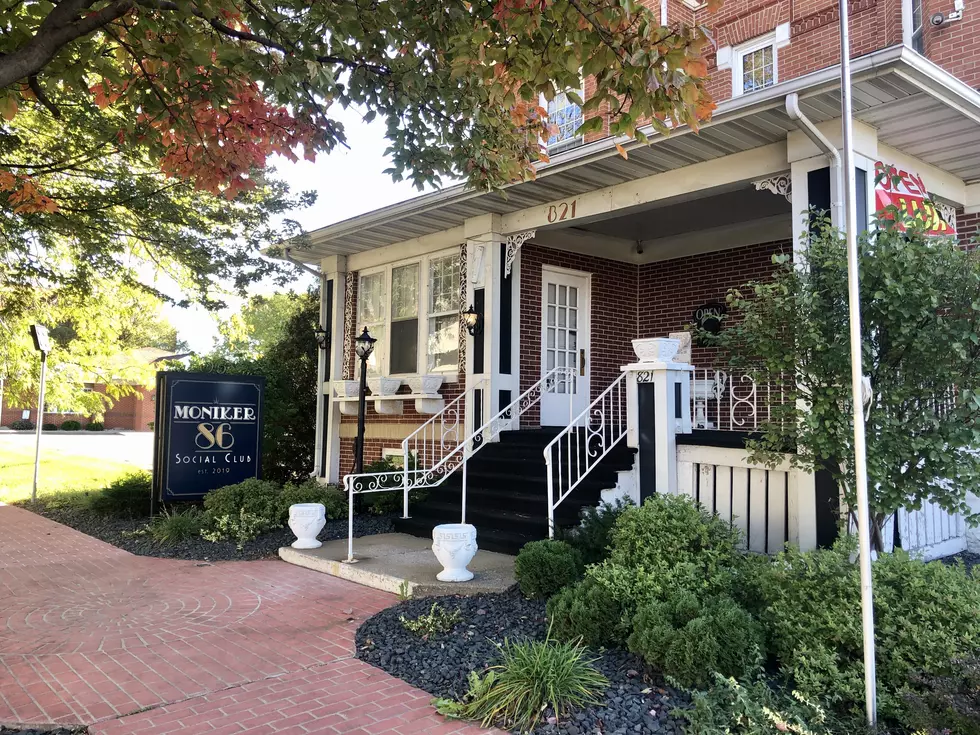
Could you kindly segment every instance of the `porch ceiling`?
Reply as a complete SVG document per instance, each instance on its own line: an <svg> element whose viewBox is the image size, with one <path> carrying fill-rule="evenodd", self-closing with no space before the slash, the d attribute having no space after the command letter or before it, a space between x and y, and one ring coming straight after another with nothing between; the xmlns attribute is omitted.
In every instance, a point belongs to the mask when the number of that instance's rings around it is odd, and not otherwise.
<svg viewBox="0 0 980 735"><path fill-rule="evenodd" d="M350 255L462 225L467 218L491 213L505 214L617 184L786 140L787 132L797 128L784 112L784 96L797 91L802 110L816 123L840 117L839 70L834 67L774 86L758 94L721 102L711 122L696 135L685 129L647 145L629 144L629 160L620 158L611 139L597 141L555 156L550 164L540 167L537 180L508 186L506 194L474 192L460 185L424 195L319 229L290 244L290 256L310 263L330 255ZM859 58L853 64L854 117L878 129L879 141L945 170L967 182L980 181L980 95L909 49L894 47Z"/></svg>

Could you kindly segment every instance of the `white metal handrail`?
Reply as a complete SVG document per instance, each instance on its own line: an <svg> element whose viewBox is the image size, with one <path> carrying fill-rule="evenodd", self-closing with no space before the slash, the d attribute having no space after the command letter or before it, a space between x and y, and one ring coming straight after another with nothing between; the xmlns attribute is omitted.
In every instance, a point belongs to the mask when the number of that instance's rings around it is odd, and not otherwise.
<svg viewBox="0 0 980 735"><path fill-rule="evenodd" d="M351 474L344 477L344 486L348 496L349 512L349 526L348 561L353 561L353 504L354 494L402 490L406 499L404 508L407 517L407 498L409 490L437 486L458 469L462 468L461 523L465 523L466 514L467 470L468 459L478 452L482 447L496 439L500 432L513 427L528 410L539 403L543 395L562 387L569 397L570 415L575 393L576 368L572 367L556 367L548 372L538 381L446 453L432 467L409 469L410 457L406 452L403 469L391 472ZM403 443L403 448L407 449L407 443L410 435ZM427 424L440 415L436 414ZM448 409L448 404L440 414Z"/></svg>
<svg viewBox="0 0 980 735"><path fill-rule="evenodd" d="M625 436L627 429L627 414L626 373L622 373L560 433L544 449L547 478L548 519L549 537L553 537L555 529L554 517L556 509L596 466ZM556 484L559 497L556 501Z"/></svg>

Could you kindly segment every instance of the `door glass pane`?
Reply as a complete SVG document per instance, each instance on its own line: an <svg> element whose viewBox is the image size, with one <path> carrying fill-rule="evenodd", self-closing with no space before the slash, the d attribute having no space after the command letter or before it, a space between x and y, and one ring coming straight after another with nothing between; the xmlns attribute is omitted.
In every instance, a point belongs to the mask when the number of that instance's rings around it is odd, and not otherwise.
<svg viewBox="0 0 980 735"><path fill-rule="evenodd" d="M569 314L568 324L569 328L575 329L578 325L577 314L577 309L570 309Z"/></svg>
<svg viewBox="0 0 980 735"><path fill-rule="evenodd" d="M558 327L566 327L566 312L565 308L559 307L558 314Z"/></svg>
<svg viewBox="0 0 980 735"><path fill-rule="evenodd" d="M558 287L558 305L565 305L567 297L567 287L563 285Z"/></svg>
<svg viewBox="0 0 980 735"><path fill-rule="evenodd" d="M570 306L577 307L577 295L578 291L577 287L569 287L569 300L568 302Z"/></svg>
<svg viewBox="0 0 980 735"><path fill-rule="evenodd" d="M577 333L574 331L568 331L568 349L571 351L577 351Z"/></svg>
<svg viewBox="0 0 980 735"><path fill-rule="evenodd" d="M550 305L547 309L547 326L555 326L556 322L555 307Z"/></svg>
<svg viewBox="0 0 980 735"><path fill-rule="evenodd" d="M554 304L556 300L556 285L549 282L548 287L548 293L547 302L550 304Z"/></svg>
<svg viewBox="0 0 980 735"><path fill-rule="evenodd" d="M555 366L555 350L547 350L546 357L546 370L551 371Z"/></svg>
<svg viewBox="0 0 980 735"><path fill-rule="evenodd" d="M549 348L554 348L556 343L556 337L554 328L548 328L547 331L546 346Z"/></svg>
<svg viewBox="0 0 980 735"><path fill-rule="evenodd" d="M559 331L557 341L557 348L564 349L566 345L566 331Z"/></svg>

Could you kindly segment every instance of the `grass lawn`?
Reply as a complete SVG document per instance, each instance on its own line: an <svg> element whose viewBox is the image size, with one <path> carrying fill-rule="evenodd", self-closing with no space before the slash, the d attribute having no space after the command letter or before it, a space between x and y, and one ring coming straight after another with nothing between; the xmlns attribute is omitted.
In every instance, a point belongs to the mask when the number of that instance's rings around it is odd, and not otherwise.
<svg viewBox="0 0 980 735"><path fill-rule="evenodd" d="M103 458L49 453L46 458L43 449L39 473L38 499L57 494L67 501L72 496L77 495L79 501L84 502L85 493L102 488L114 479L137 470L132 464L110 461ZM34 460L34 448L0 446L0 502L11 503L29 500L31 496Z"/></svg>

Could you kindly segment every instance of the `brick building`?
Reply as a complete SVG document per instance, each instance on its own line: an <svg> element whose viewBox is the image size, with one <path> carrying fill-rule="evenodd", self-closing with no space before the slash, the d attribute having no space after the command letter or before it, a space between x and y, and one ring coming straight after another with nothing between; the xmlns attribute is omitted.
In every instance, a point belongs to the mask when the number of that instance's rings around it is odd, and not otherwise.
<svg viewBox="0 0 980 735"><path fill-rule="evenodd" d="M551 120L565 123L550 143L551 163L541 167L536 180L509 186L506 198L455 186L327 226L290 256L318 266L324 275L322 325L336 337L322 355L317 472L331 482L352 471L356 433L356 385L342 382L358 377L351 342L365 325L379 341L369 364L373 378L394 378L387 386L376 382L368 402L364 461L401 453L406 437L421 469L435 464L496 415L511 429L552 428L547 437L576 426L587 432L623 366L634 361L632 339L675 335L723 303L726 290L771 272L771 256L798 248L811 205L829 210L840 223L841 177L833 159L841 144L839 20L836 0L728 0L720 12L709 16L700 3L666 0L652 5L666 22L708 23L717 45L709 60L711 92L720 105L698 135L681 129L667 138L650 132L651 145L627 144L628 161L617 155L615 140L602 134L574 137L582 112L565 95L550 104ZM876 209L875 167L878 161L919 177L946 224L967 242L976 232L980 215L980 15L949 0L855 0L850 5L859 222ZM771 388L744 383L711 370L711 355L694 345L694 432L703 446L740 446L719 433L756 427ZM731 470L731 494L741 459L689 459L696 469L683 483L693 495L699 472L713 466L713 487ZM920 546L948 550L964 536L960 518L926 519L941 529ZM781 480L763 472L768 504L770 482L785 482L784 510L807 505L788 475ZM473 337L455 316L470 306L481 317ZM901 522L908 537L920 521L911 513ZM422 389L421 376L434 375L435 389ZM750 498L754 481L751 467L744 482ZM943 13L942 25L931 25L930 15ZM496 444L497 426L483 437ZM574 379L549 379L573 371Z"/></svg>
<svg viewBox="0 0 980 735"><path fill-rule="evenodd" d="M109 399L109 404L103 414L103 423L106 430L152 431L155 408L155 387L135 384L128 380L134 392L115 399ZM28 419L36 424L37 420L37 405L27 408L3 405L0 408L0 426L10 426L15 420ZM81 412L62 410L46 410L43 419L43 423L53 423L59 426L65 421L72 420L78 421L84 426L96 418ZM136 359L144 371L158 359L171 356L172 352L155 348L142 348L135 351L125 359L127 364ZM106 386L101 383L92 382L84 384L86 390L101 393L106 393Z"/></svg>

